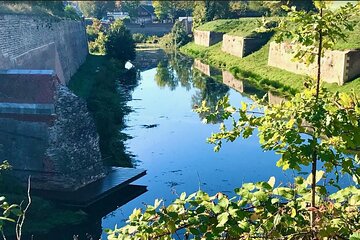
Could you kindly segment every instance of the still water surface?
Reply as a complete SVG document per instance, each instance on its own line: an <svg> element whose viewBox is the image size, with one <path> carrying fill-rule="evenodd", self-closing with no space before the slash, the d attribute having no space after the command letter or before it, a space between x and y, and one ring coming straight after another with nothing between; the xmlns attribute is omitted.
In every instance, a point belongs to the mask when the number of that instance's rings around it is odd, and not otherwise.
<svg viewBox="0 0 360 240"><path fill-rule="evenodd" d="M161 198L168 203L184 191L188 193L201 189L215 195L219 191L232 195L234 188L239 187L242 183L252 181L267 181L270 176L275 176L278 184L282 181L287 182L291 181L291 172L284 172L275 166L278 157L272 152L263 152L256 136L246 140L238 140L232 143L225 143L219 153L213 152L213 146L205 142L212 132L218 132L218 124L202 124L201 117L192 109L206 99L211 105L225 95L229 95L231 104L239 106L241 101L248 102L252 101L246 93L246 86L242 94L221 83L221 73L211 78L193 68L193 61L182 56L176 58L163 55L152 66L147 62L147 67L140 72L141 78L132 95L132 99L128 104L134 111L127 116L127 125L129 126L125 132L134 138L127 141L128 150L135 155L137 168L147 169L147 175L138 180L134 184L146 186L148 191L102 218L102 228L112 228L116 225L121 226L134 208L142 207L144 203L153 204L154 199Z"/></svg>

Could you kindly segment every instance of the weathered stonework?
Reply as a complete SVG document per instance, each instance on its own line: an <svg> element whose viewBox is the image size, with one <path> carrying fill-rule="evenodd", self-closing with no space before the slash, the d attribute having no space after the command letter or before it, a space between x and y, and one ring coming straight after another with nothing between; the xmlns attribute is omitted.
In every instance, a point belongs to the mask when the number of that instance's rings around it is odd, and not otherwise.
<svg viewBox="0 0 360 240"><path fill-rule="evenodd" d="M195 59L194 62L193 67L201 72L206 75L210 77L213 76L220 74L221 74L218 70L214 68L209 65L202 62L198 59Z"/></svg>
<svg viewBox="0 0 360 240"><path fill-rule="evenodd" d="M84 22L69 20L58 20L50 18L22 15L0 15L0 69L40 69L55 70L61 82L67 83L71 77L85 60L88 53L87 40Z"/></svg>
<svg viewBox="0 0 360 240"><path fill-rule="evenodd" d="M45 70L45 73L0 74L0 83L12 82L16 88L0 88L0 111L3 103L10 104L11 108L0 112L0 160L8 160L12 167L15 175L21 181L26 183L27 177L31 174L31 187L35 189L50 190L73 191L105 176L107 171L103 164L98 143L99 139L93 119L87 109L86 102L72 93L65 85L61 84L56 75ZM29 104L34 104L34 108L39 107L48 107L53 110L49 112L34 112L24 114L22 109ZM42 84L28 88L27 82L33 83L38 82ZM23 90L27 90L27 95L21 94Z"/></svg>
<svg viewBox="0 0 360 240"><path fill-rule="evenodd" d="M223 33L220 32L206 31L195 30L194 33L194 40L195 44L196 44L208 47L213 45L217 43L222 41Z"/></svg>
<svg viewBox="0 0 360 240"><path fill-rule="evenodd" d="M329 50L324 52L324 57L322 57L322 65L321 74L324 82L335 83L342 85L347 82L352 80L355 78L360 76L360 50L351 50L339 51L335 50L331 51ZM303 63L292 61L293 55L293 46L287 43L279 43L271 42L270 45L268 63L269 66L277 67L294 73L315 76L317 72L317 65L314 63L307 66Z"/></svg>
<svg viewBox="0 0 360 240"><path fill-rule="evenodd" d="M244 85L243 81L236 79L230 72L226 71L222 71L223 83L233 89L234 89L239 92L242 93L244 92Z"/></svg>
<svg viewBox="0 0 360 240"><path fill-rule="evenodd" d="M269 104L274 104L272 105L281 104L283 102L287 101L286 100L285 98L277 95L270 91L268 91L268 100Z"/></svg>
<svg viewBox="0 0 360 240"><path fill-rule="evenodd" d="M223 51L232 55L242 58L256 51L262 47L269 40L266 38L251 38L236 36L225 34L224 36L223 34L222 51Z"/></svg>

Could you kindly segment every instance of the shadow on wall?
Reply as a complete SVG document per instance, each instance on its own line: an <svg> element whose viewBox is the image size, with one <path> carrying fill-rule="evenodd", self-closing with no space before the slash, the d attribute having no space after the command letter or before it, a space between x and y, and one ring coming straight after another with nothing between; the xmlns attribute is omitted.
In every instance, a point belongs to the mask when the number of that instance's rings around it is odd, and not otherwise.
<svg viewBox="0 0 360 240"><path fill-rule="evenodd" d="M22 15L0 15L0 69L37 69L55 70L61 81L67 83L80 66L85 60L88 53L87 39L84 22L71 20L61 20L61 21L46 17Z"/></svg>

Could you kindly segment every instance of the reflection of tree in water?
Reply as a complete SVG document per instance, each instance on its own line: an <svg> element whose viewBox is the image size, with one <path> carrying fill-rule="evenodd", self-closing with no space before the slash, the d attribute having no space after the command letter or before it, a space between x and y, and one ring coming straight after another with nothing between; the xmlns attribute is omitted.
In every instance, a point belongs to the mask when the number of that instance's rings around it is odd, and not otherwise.
<svg viewBox="0 0 360 240"><path fill-rule="evenodd" d="M178 82L176 77L175 76L174 72L169 64L168 60L163 60L159 62L157 66L157 71L155 76L155 80L157 84L160 88L163 88L167 86L171 89L169 90L175 90L178 85Z"/></svg>
<svg viewBox="0 0 360 240"><path fill-rule="evenodd" d="M199 89L192 97L192 108L194 109L201 105L202 101L206 101L207 105L211 110L211 112L214 112L218 101L224 97L228 93L229 87L217 81L210 77L206 77L197 71L193 71L193 86ZM199 113L199 117L203 120L206 116L205 113ZM220 115L219 118L210 123L218 123L222 121Z"/></svg>
<svg viewBox="0 0 360 240"><path fill-rule="evenodd" d="M168 54L169 60L168 59L160 61L157 67L157 72L155 76L155 80L158 86L162 88L166 87L166 86L170 88L170 90L175 90L177 86L181 85L181 87L185 87L187 91L191 89L191 80L192 72L191 68L192 64L192 60L181 55L176 56L173 54Z"/></svg>
<svg viewBox="0 0 360 240"><path fill-rule="evenodd" d="M168 58L159 62L157 68L157 72L155 76L155 80L158 86L162 88L167 87L171 90L175 90L179 85L189 91L193 87L199 89L192 97L192 108L194 109L198 106L205 100L210 109L215 110L215 107L218 101L226 95L230 88L210 77L205 76L198 71L192 69L193 60L184 56L180 54L168 54ZM204 119L205 115L204 114L200 114L199 117ZM221 120L219 119L212 122L215 123Z"/></svg>

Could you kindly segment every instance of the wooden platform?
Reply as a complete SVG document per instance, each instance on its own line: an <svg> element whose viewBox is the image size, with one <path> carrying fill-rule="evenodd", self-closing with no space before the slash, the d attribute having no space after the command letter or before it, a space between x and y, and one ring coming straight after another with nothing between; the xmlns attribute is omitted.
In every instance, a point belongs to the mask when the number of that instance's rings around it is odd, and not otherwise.
<svg viewBox="0 0 360 240"><path fill-rule="evenodd" d="M36 190L32 190L32 194L38 195L47 199L52 200L57 202L68 206L75 207L85 208L118 191L127 186L132 182L147 174L146 173L146 170L141 169L129 168L121 168L117 167L113 168L107 176L94 182L75 191L71 192L52 191Z"/></svg>

